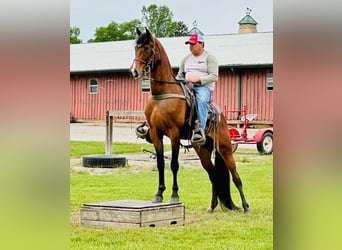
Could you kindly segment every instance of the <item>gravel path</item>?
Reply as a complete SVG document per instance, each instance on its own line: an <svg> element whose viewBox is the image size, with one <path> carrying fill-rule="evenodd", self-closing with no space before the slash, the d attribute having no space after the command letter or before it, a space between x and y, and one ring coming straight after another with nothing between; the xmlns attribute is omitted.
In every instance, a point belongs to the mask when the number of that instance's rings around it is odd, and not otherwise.
<svg viewBox="0 0 342 250"><path fill-rule="evenodd" d="M106 130L106 126L105 122L96 122L92 123L70 123L70 140L77 141L105 141ZM115 123L113 126L113 142L121 142L138 143L142 143L145 141L136 137L135 131L136 127L140 124L134 123ZM164 143L168 144L170 143L168 138L165 138Z"/></svg>
<svg viewBox="0 0 342 250"><path fill-rule="evenodd" d="M95 122L91 123L70 123L70 140L77 141L105 141L106 130L106 126L105 122ZM120 142L141 143L146 142L143 140L136 137L135 131L136 127L140 124L134 123L114 123L113 128L113 142ZM246 145L248 144L239 144L239 147L246 148L255 148L256 150L256 145L252 144ZM256 129L248 129L248 136L251 137L255 134ZM170 144L170 139L164 136L164 144Z"/></svg>

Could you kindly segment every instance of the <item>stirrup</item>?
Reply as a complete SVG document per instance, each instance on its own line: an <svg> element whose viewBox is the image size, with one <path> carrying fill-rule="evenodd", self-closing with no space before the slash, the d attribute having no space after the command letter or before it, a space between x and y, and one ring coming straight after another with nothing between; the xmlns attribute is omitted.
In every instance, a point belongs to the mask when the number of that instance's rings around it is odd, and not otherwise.
<svg viewBox="0 0 342 250"><path fill-rule="evenodd" d="M148 124L145 122L144 122L136 128L135 132L138 138L145 139L146 139L146 135L148 134L149 128Z"/></svg>
<svg viewBox="0 0 342 250"><path fill-rule="evenodd" d="M194 130L191 138L191 142L193 146L197 145L201 145L205 144L206 140L206 137L202 128L199 128Z"/></svg>

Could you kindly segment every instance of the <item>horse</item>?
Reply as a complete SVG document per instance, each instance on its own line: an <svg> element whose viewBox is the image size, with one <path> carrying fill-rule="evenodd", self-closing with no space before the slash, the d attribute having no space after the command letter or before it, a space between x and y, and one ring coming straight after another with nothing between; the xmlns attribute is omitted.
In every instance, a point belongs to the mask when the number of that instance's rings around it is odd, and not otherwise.
<svg viewBox="0 0 342 250"><path fill-rule="evenodd" d="M179 203L177 175L179 168L178 158L182 139L189 139L189 133L183 131L188 131L187 127L187 116L189 113L189 107L186 100L181 82L176 80L173 72L166 52L160 41L146 28L144 34L136 27L137 36L135 48L135 56L129 70L131 77L135 79L146 80L150 81L150 89L151 95L145 107L145 114L149 128L148 133L148 141L154 144L156 155L157 165L159 180L158 189L152 200L153 203L159 203L163 202L163 192L166 190L164 172L165 167L163 137L166 136L170 138L171 146L171 160L170 165L173 177L172 192L170 203ZM195 144L193 147L199 158L202 166L208 174L212 187L212 194L210 206L207 211L212 213L219 203L223 209L236 210L238 211L242 209L235 205L231 197L230 190L230 173L234 183L239 192L241 199L243 208L245 213L249 213L249 206L245 198L242 186L242 182L236 168L236 164L233 155L231 142L227 127L227 123L223 114L220 111L218 121L209 130L206 134L206 140L205 144L199 146ZM213 163L210 157L215 150L215 158Z"/></svg>

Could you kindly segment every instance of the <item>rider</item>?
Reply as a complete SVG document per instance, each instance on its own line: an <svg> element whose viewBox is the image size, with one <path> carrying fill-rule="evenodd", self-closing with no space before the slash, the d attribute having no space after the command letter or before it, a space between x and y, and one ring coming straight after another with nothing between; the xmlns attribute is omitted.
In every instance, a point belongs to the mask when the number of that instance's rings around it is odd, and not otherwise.
<svg viewBox="0 0 342 250"><path fill-rule="evenodd" d="M204 132L208 115L208 104L211 99L213 91L214 91L215 83L218 79L218 65L217 58L204 49L204 39L202 35L195 33L190 36L190 38L184 43L189 45L190 53L182 59L176 79L179 80L184 80L192 82L194 86L193 90L196 97L199 123L200 126L196 126L191 140L193 144L201 145L205 143L205 136Z"/></svg>

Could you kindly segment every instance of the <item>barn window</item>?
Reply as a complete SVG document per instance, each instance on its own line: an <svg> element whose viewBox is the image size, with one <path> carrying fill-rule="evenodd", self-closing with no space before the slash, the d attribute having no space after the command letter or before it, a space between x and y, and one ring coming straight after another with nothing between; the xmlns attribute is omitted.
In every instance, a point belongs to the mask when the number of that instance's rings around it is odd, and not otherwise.
<svg viewBox="0 0 342 250"><path fill-rule="evenodd" d="M268 91L272 91L273 89L273 73L267 73L266 76L266 90Z"/></svg>
<svg viewBox="0 0 342 250"><path fill-rule="evenodd" d="M92 94L97 94L98 90L98 80L96 79L89 79L89 93Z"/></svg>

